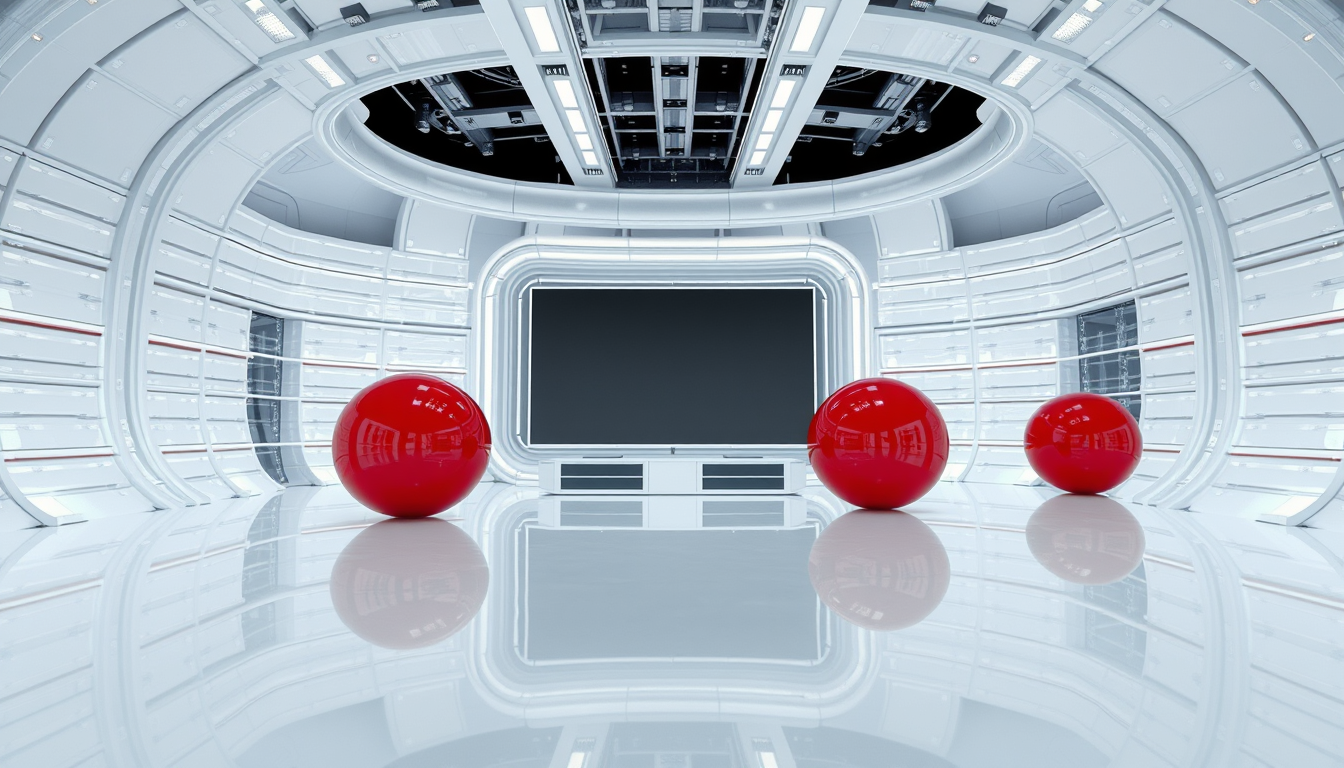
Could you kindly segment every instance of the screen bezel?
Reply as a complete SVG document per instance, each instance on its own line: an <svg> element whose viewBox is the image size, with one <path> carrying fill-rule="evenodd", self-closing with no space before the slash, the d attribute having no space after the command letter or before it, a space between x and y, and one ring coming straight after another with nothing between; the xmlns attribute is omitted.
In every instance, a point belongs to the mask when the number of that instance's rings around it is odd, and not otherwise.
<svg viewBox="0 0 1344 768"><path fill-rule="evenodd" d="M805 453L806 443L532 443L532 308L533 292L539 290L722 290L726 291L791 290L809 290L812 295L812 408L818 407L823 392L829 392L825 366L820 363L826 354L829 332L825 310L826 292L812 280L796 280L716 283L708 282L595 284L591 283L559 284L551 282L529 284L525 287L519 302L520 317L518 347L522 372L516 404L517 423L522 427L521 442L531 450L568 454L619 451L643 454L685 454L741 452L745 455L791 455Z"/></svg>

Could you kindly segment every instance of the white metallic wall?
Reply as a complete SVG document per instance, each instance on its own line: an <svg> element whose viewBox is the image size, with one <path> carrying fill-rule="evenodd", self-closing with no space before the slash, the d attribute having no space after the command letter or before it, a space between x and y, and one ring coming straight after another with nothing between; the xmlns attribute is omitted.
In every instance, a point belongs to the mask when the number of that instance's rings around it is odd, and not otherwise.
<svg viewBox="0 0 1344 768"><path fill-rule="evenodd" d="M355 29L339 22L336 2L298 0L318 29L278 48L226 0L18 0L0 10L0 528L204 502L273 488L251 452L244 405L249 309L303 320L291 357L299 376L299 438L308 481L330 482L326 443L343 399L386 371L428 370L469 382L474 278L487 259L519 236L568 234L630 236L631 225L668 232L690 226L727 238L776 233L829 239L855 256L871 289L872 371L904 378L929 392L944 409L956 443L948 479L995 483L1033 483L1020 451L1021 426L1034 407L1066 386L1073 359L1058 330L1078 312L1135 299L1141 327L1146 458L1122 495L1155 504L1294 522L1344 526L1344 344L1344 240L1339 173L1344 163L1344 24L1324 0L1116 0L1069 46L1025 29L1048 3L1010 2L1009 24L989 29L962 15L977 3L947 0L927 14L868 8L839 60L848 65L930 73L990 95L1002 105L1001 149L1034 137L1075 162L1106 205L1054 230L964 248L954 243L938 197L958 187L951 181L869 211L861 202L879 182L835 190L829 214L808 207L815 191L803 188L696 202L684 195L640 192L637 226L600 189L576 193L514 186L492 216L444 206L442 178L405 203L392 249L288 230L238 206L255 181L288 151L314 136L338 139L342 118L327 108L385 80L503 61L499 41L480 7L386 15ZM301 61L320 51L347 83L330 89ZM1028 54L1043 61L1017 88L1002 85L1003 76ZM407 191L365 164L354 169L401 194Z"/></svg>

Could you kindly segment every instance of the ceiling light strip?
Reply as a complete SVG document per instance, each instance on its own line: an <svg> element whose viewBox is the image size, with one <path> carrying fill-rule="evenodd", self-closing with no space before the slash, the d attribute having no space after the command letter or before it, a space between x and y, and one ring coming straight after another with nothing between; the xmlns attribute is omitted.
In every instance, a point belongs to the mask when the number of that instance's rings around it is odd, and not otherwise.
<svg viewBox="0 0 1344 768"><path fill-rule="evenodd" d="M552 87L561 106L575 143L579 147L581 160L586 166L597 167L601 164L579 104L577 94L572 80L565 78L552 79Z"/></svg>
<svg viewBox="0 0 1344 768"><path fill-rule="evenodd" d="M1039 65L1042 60L1038 57L1033 55L1027 55L1001 82L1001 84L1010 87L1016 87Z"/></svg>
<svg viewBox="0 0 1344 768"><path fill-rule="evenodd" d="M346 85L346 82L334 68L327 61L323 56L319 54L304 59L304 61L326 84L330 88L334 88Z"/></svg>
<svg viewBox="0 0 1344 768"><path fill-rule="evenodd" d="M276 43L284 42L295 38L294 32L261 0L245 0L244 7L251 12L254 21L260 29L270 37Z"/></svg>
<svg viewBox="0 0 1344 768"><path fill-rule="evenodd" d="M790 46L790 53L805 53L809 52L818 33L825 14L825 7L817 6L806 6L803 10L800 21Z"/></svg>
<svg viewBox="0 0 1344 768"><path fill-rule="evenodd" d="M545 6L530 6L523 9L532 32L533 37L539 51L543 53L556 53L560 52L559 42Z"/></svg>

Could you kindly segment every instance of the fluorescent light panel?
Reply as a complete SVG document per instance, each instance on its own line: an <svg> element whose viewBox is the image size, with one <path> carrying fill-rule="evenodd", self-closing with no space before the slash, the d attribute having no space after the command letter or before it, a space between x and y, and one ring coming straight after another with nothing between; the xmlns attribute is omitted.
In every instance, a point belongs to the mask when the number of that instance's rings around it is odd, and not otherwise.
<svg viewBox="0 0 1344 768"><path fill-rule="evenodd" d="M754 149L758 151L767 150L772 142L773 134L769 133L763 133L758 136Z"/></svg>
<svg viewBox="0 0 1344 768"><path fill-rule="evenodd" d="M799 24L792 41L790 51L794 53L805 53L810 51L825 13L826 8L817 6L805 6Z"/></svg>
<svg viewBox="0 0 1344 768"><path fill-rule="evenodd" d="M586 133L575 134L576 143L577 143L581 150L593 150L593 144L590 136Z"/></svg>
<svg viewBox="0 0 1344 768"><path fill-rule="evenodd" d="M1017 66L1001 83L1009 87L1017 87L1027 75L1029 75L1042 60L1034 55L1029 55L1022 60Z"/></svg>
<svg viewBox="0 0 1344 768"><path fill-rule="evenodd" d="M572 131L576 133L586 133L587 129L581 112L576 109L566 109L565 114Z"/></svg>
<svg viewBox="0 0 1344 768"><path fill-rule="evenodd" d="M783 109L787 104L798 81L786 79L779 82L770 104L770 109Z"/></svg>
<svg viewBox="0 0 1344 768"><path fill-rule="evenodd" d="M564 79L554 81L554 88L558 98L562 106L567 109L577 109L578 105L576 94L571 81Z"/></svg>
<svg viewBox="0 0 1344 768"><path fill-rule="evenodd" d="M583 160L586 165L593 166L598 165L598 158L594 151L583 151L582 154Z"/></svg>
<svg viewBox="0 0 1344 768"><path fill-rule="evenodd" d="M246 0L244 6L252 13L254 22L275 42L282 42L294 39L295 35L272 10L260 0Z"/></svg>
<svg viewBox="0 0 1344 768"><path fill-rule="evenodd" d="M329 87L333 88L345 85L347 83L328 62L320 55L314 55L304 60Z"/></svg>
<svg viewBox="0 0 1344 768"><path fill-rule="evenodd" d="M525 14L531 28L533 36L539 50L544 53L555 53L560 51L559 43L546 8L542 6L532 6L524 9Z"/></svg>
<svg viewBox="0 0 1344 768"><path fill-rule="evenodd" d="M1083 5L1084 10L1090 13L1096 13L1103 5L1102 0L1086 0Z"/></svg>
<svg viewBox="0 0 1344 768"><path fill-rule="evenodd" d="M766 155L766 151L754 151L749 164L753 166L757 166L762 165L765 161Z"/></svg>
<svg viewBox="0 0 1344 768"><path fill-rule="evenodd" d="M1092 23L1093 18L1081 13L1074 13L1052 34L1052 38L1058 41L1066 43L1072 42L1076 38Z"/></svg>
<svg viewBox="0 0 1344 768"><path fill-rule="evenodd" d="M762 127L762 131L767 132L772 132L776 131L783 115L783 110L779 109L773 109L768 111Z"/></svg>

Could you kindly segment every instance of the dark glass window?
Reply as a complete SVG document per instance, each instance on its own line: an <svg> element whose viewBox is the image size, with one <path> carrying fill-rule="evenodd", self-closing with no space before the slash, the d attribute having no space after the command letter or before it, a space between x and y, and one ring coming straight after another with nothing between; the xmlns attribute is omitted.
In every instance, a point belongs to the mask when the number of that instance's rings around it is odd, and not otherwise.
<svg viewBox="0 0 1344 768"><path fill-rule="evenodd" d="M282 395L283 365L279 358L283 348L284 320L253 311L250 324L249 349L253 354L249 357L247 386L249 395L247 409L250 432L259 462L270 477L281 484L288 484L279 445L273 445L281 442L281 414L284 403L278 398Z"/></svg>
<svg viewBox="0 0 1344 768"><path fill-rule="evenodd" d="M1084 392L1111 395L1129 410L1137 420L1141 412L1141 397L1136 394L1142 385L1140 354L1137 349L1123 349L1138 345L1136 304L1131 301L1120 305L1079 315L1077 319L1078 325L1079 368L1081 388ZM1124 350L1112 352L1107 350Z"/></svg>

